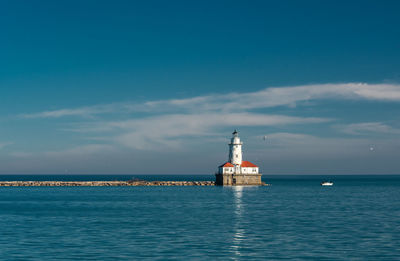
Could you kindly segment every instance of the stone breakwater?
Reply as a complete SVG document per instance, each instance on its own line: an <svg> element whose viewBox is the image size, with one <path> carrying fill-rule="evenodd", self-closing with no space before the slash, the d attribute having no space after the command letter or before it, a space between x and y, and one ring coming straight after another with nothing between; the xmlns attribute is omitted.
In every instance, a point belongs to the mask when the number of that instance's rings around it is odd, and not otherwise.
<svg viewBox="0 0 400 261"><path fill-rule="evenodd" d="M0 187L31 186L214 186L216 182L212 181L0 181Z"/></svg>

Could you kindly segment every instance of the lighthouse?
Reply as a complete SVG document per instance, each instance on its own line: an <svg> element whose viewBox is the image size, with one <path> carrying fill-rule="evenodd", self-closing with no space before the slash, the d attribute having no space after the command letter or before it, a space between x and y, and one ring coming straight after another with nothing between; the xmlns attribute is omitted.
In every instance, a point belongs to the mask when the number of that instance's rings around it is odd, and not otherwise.
<svg viewBox="0 0 400 261"><path fill-rule="evenodd" d="M248 161L243 161L243 157L242 148L243 143L241 141L237 131L236 130L232 133L232 137L229 144L229 154L228 161L218 167L218 170L216 174L216 185L223 185L227 186L240 185L262 185L261 179L261 175L259 172L259 167L256 165Z"/></svg>
<svg viewBox="0 0 400 261"><path fill-rule="evenodd" d="M243 144L240 140L239 135L238 137L238 133L236 130L231 134L233 135L229 144L229 162L230 162L235 165L241 165L242 163L242 144Z"/></svg>

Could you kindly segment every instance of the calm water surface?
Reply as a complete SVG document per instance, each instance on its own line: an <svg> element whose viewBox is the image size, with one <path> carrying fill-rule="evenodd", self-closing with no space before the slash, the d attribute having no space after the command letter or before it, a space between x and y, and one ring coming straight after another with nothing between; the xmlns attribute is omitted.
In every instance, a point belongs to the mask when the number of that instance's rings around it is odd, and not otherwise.
<svg viewBox="0 0 400 261"><path fill-rule="evenodd" d="M0 260L111 260L156 259L241 260L278 260L282 259L299 260L400 260L400 176L342 176L330 177L336 184L332 187L322 187L318 184L327 177L309 176L267 176L265 180L273 185L268 187L56 187L0 187ZM134 176L0 176L0 180L127 180ZM213 176L146 176L146 180L213 180Z"/></svg>

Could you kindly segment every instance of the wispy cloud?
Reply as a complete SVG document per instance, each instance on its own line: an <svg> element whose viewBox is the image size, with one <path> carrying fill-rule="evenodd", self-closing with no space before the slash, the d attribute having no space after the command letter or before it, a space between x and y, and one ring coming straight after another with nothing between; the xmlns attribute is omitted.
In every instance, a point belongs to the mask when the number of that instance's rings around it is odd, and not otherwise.
<svg viewBox="0 0 400 261"><path fill-rule="evenodd" d="M85 173L89 174L98 173L115 173L111 167L110 169L109 161L117 152L120 159L124 156L120 151L118 152L112 145L102 144L86 144L88 145L73 146L73 145L68 148L61 148L57 150L49 150L30 152L32 151L16 151L8 153L5 157L0 159L2 170L7 172L5 173L43 174L77 173L78 174Z"/></svg>
<svg viewBox="0 0 400 261"><path fill-rule="evenodd" d="M18 158L44 157L48 159L56 158L58 159L64 157L69 157L67 158L76 157L85 157L98 154L99 153L109 152L114 150L114 147L112 145L104 144L90 144L86 145L83 145L65 149L57 150L53 150L38 152L34 153L30 152L17 151L9 153L10 156Z"/></svg>
<svg viewBox="0 0 400 261"><path fill-rule="evenodd" d="M91 155L98 153L102 153L111 151L114 149L113 146L105 144L91 144L87 145L84 145L75 147L68 149L57 151L50 151L44 152L44 155L51 158L52 157L57 157L69 156L67 157L75 156L77 157Z"/></svg>
<svg viewBox="0 0 400 261"><path fill-rule="evenodd" d="M311 118L293 117L281 115L271 115L251 113L216 113L212 114L181 114L165 115L141 119L103 123L118 130L122 130L123 134L116 136L115 140L121 144L139 149L154 148L161 145L174 146L179 146L182 138L186 137L195 136L200 137L206 135L215 135L216 130L225 127L258 126L265 126L312 123L319 123L329 121L329 119L319 118Z"/></svg>
<svg viewBox="0 0 400 261"><path fill-rule="evenodd" d="M2 162L10 165L10 169L21 169L21 162L25 162L23 172L29 172L32 165L40 169L45 168L54 172L75 168L75 172L90 173L94 165L103 172L119 169L127 172L131 170L161 173L167 165L175 172L182 168L175 165L176 158L187 157L186 163L188 168L199 160L186 154L191 153L199 153L210 162L217 161L222 154L216 152L215 141L222 144L226 139L227 129L253 127L245 143L253 149L246 154L251 159L268 162L268 173L282 173L282 165L287 172L298 173L299 166L306 170L313 169L315 173L325 173L330 164L332 172L336 171L338 166L343 167L342 173L346 172L346 164L353 173L371 169L381 161L393 164L392 170L397 169L397 161L390 158L398 154L399 143L394 135L400 134L400 130L376 119L372 119L368 122L337 125L344 121L354 122L354 118L339 113L331 115L335 107L323 107L327 109L319 111L324 100L351 100L355 101L370 100L382 102L400 102L400 84L377 84L345 83L343 84L319 84L273 88L268 88L254 92L232 93L208 95L181 99L171 99L133 103L114 103L74 108L64 108L20 115L21 119L52 119L70 117L56 122L53 129L66 131L65 136L72 141L69 148L57 150L33 152L15 151L8 153L12 163ZM360 169L353 169L349 159L356 161L361 159L368 160L368 164L361 162L356 166L367 166ZM273 133L267 135L267 141L255 136L266 130ZM161 167L152 166L155 156ZM312 135L323 129L325 136ZM6 147L9 143L0 143L0 149ZM326 110L330 112L329 117L323 117ZM82 145L82 139L85 143L97 143L99 144ZM343 135L344 132L355 136Z"/></svg>
<svg viewBox="0 0 400 261"><path fill-rule="evenodd" d="M259 109L280 106L294 106L324 99L357 99L387 101L400 101L400 85L394 84L379 84L345 83L343 84L320 84L273 88L267 88L259 91L253 92L218 94L194 97L183 99L171 99L138 103L113 103L100 105L40 112L31 114L22 114L23 118L58 118L68 116L90 117L97 116L95 120L77 123L73 126L63 130L92 133L102 133L103 137L94 137L97 139L101 139L137 149L154 149L164 147L179 147L185 137L210 135L225 127L276 126L280 125L322 123L332 119L313 117L296 117L284 115L273 115L253 111ZM367 130L378 129L382 131L395 132L386 126L368 123L363 125L353 125L342 128L349 133L358 133L362 129ZM116 117L107 117L106 114L116 114Z"/></svg>
<svg viewBox="0 0 400 261"><path fill-rule="evenodd" d="M341 125L337 127L343 132L349 134L358 135L362 135L374 133L387 134L400 134L400 129L394 128L388 125L381 122L367 122L363 123L357 123L345 125Z"/></svg>
<svg viewBox="0 0 400 261"><path fill-rule="evenodd" d="M285 155L288 157L299 159L305 157L309 160L312 160L316 158L340 158L357 155L369 155L372 153L380 153L383 151L389 151L394 152L400 144L399 140L364 137L323 137L299 133L291 133L281 132L268 134L266 143L269 150L274 151L274 154L269 156L272 157L278 155ZM372 146L376 150L370 150Z"/></svg>
<svg viewBox="0 0 400 261"><path fill-rule="evenodd" d="M19 115L25 118L56 118L68 116L73 116L88 117L100 114L115 113L148 112L178 112L183 111L210 112L214 111L235 112L240 112L248 110L280 106L296 106L299 102L303 102L324 99L357 99L387 101L400 101L400 84L377 84L355 83L344 83L342 84L321 84L305 85L285 87L273 87L254 92L236 93L218 94L180 99L171 99L155 101L150 101L142 103L116 103L69 109L52 110L35 113Z"/></svg>
<svg viewBox="0 0 400 261"><path fill-rule="evenodd" d="M261 164L264 173L281 174L291 174L295 173L310 174L347 174L351 173L364 174L398 174L398 160L396 159L400 146L400 139L382 139L378 137L359 136L333 137L320 136L301 133L281 132L276 133L268 133L266 141L260 142L263 137L256 137L257 141L247 145L252 147L251 151L247 152L246 156Z"/></svg>
<svg viewBox="0 0 400 261"><path fill-rule="evenodd" d="M227 111L244 110L282 106L296 106L297 103L302 102L323 99L360 99L390 101L400 101L400 85L396 84L376 84L354 83L346 83L342 84L323 84L305 85L289 87L269 88L255 92L222 94L209 96L203 96L186 99L178 99L149 102L145 104L154 108L158 106L169 106L182 107L188 109L199 109L207 111L212 110L222 110Z"/></svg>
<svg viewBox="0 0 400 261"><path fill-rule="evenodd" d="M11 142L5 142L1 143L0 141L0 149L3 149L5 147L14 144Z"/></svg>
<svg viewBox="0 0 400 261"><path fill-rule="evenodd" d="M35 113L31 113L21 114L20 116L24 118L57 118L69 116L91 117L92 116L98 114L110 113L121 109L121 106L117 106L113 104L108 104L106 105L100 105L83 107L71 109L67 109L51 110Z"/></svg>
<svg viewBox="0 0 400 261"><path fill-rule="evenodd" d="M97 137L94 139L111 142L115 142L121 145L138 149L160 149L164 147L180 147L183 141L188 142L188 137L195 137L203 139L207 138L214 138L221 135L220 129L225 127L260 126L270 126L300 124L316 124L330 121L332 119L313 117L297 117L281 115L273 115L254 113L204 113L200 114L168 114L149 117L115 121L104 121L87 122L80 124L75 124L73 128L67 129L69 131L98 134L106 137Z"/></svg>

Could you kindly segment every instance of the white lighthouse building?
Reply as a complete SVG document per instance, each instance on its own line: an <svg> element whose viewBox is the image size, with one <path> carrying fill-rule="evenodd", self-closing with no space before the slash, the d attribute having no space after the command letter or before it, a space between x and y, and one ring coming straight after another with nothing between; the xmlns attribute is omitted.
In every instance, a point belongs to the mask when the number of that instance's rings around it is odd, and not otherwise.
<svg viewBox="0 0 400 261"><path fill-rule="evenodd" d="M216 185L261 185L261 175L259 172L259 167L256 165L248 161L243 161L242 148L243 143L241 141L236 130L231 134L233 135L229 144L229 158L227 162L218 167L218 171L216 174Z"/></svg>

